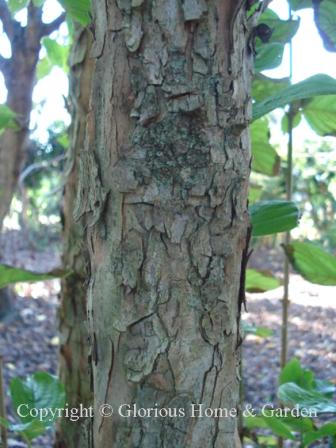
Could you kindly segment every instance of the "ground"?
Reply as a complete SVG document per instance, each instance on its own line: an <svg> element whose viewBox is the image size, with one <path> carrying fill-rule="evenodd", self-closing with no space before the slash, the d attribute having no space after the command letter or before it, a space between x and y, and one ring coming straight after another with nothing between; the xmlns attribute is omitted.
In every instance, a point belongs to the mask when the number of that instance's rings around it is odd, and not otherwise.
<svg viewBox="0 0 336 448"><path fill-rule="evenodd" d="M14 304L14 311L6 322L0 322L0 352L4 359L4 372L6 389L11 378L42 370L57 374L57 363L58 341L56 318L58 302L59 284L58 280L29 284L22 284L16 287L17 294ZM291 302L289 332L289 357L296 356L303 365L313 370L318 378L330 380L336 384L336 332L335 328L336 314L336 287L323 287L306 282L299 276L294 274L291 278L290 296ZM279 357L281 318L281 304L282 288L261 294L248 294L247 301L248 313L244 313L243 319L258 326L266 326L274 331L273 336L263 339L247 336L243 346L243 375L245 395L245 402L257 407L262 404L275 402L276 398L277 379L279 371ZM19 233L13 232L2 237L2 247L6 246L6 262L12 264L38 270L55 267L59 262L59 244L50 244L33 256L34 250L26 240L21 238ZM254 254L253 265L266 268L272 268L279 272L281 265L281 254L277 251L259 251ZM37 442L34 446L52 448L52 436L48 434ZM13 442L12 447L20 447Z"/></svg>

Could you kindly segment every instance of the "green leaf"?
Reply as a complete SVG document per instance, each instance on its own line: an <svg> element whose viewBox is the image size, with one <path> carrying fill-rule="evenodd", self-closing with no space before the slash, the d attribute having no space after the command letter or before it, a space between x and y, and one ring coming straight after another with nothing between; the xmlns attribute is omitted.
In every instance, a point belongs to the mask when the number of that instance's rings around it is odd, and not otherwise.
<svg viewBox="0 0 336 448"><path fill-rule="evenodd" d="M302 368L301 364L297 358L293 358L288 362L282 370L279 377L279 384L294 383L303 388L310 390L314 388L315 384L315 378L314 373L310 370Z"/></svg>
<svg viewBox="0 0 336 448"><path fill-rule="evenodd" d="M43 6L43 5L45 2L45 0L33 0L33 2L34 6L39 7Z"/></svg>
<svg viewBox="0 0 336 448"><path fill-rule="evenodd" d="M273 335L273 331L269 328L256 326L247 322L243 321L242 323L243 329L245 334L251 334L258 337L263 338L271 337Z"/></svg>
<svg viewBox="0 0 336 448"><path fill-rule="evenodd" d="M267 428L267 426L264 420L261 416L257 416L249 415L245 417L244 418L244 426L249 429L260 428Z"/></svg>
<svg viewBox="0 0 336 448"><path fill-rule="evenodd" d="M300 214L297 205L292 201L272 200L274 201L263 201L253 204L250 208L250 216L252 227L252 236L259 236L268 235L281 232L288 231L294 228L298 225Z"/></svg>
<svg viewBox="0 0 336 448"><path fill-rule="evenodd" d="M305 118L314 131L321 136L336 136L336 99L335 95L328 95L314 98L303 107L303 113Z"/></svg>
<svg viewBox="0 0 336 448"><path fill-rule="evenodd" d="M49 75L53 67L53 65L49 59L48 57L43 57L45 58L40 59L37 65L36 72L37 79L40 80L46 76Z"/></svg>
<svg viewBox="0 0 336 448"><path fill-rule="evenodd" d="M46 426L51 426L57 417L49 412L47 415L35 416L30 415L29 411L34 409L47 411L49 409L54 409L52 410L63 408L65 403L65 395L64 388L57 378L45 372L37 372L23 380L19 378L14 378L10 384L10 391L13 405L23 424L32 422L36 420Z"/></svg>
<svg viewBox="0 0 336 448"><path fill-rule="evenodd" d="M285 439L294 440L295 440L295 438L290 429L282 420L281 418L269 415L267 416L265 415L261 418L263 418L267 426L271 429L273 433ZM266 413L264 410L264 414Z"/></svg>
<svg viewBox="0 0 336 448"><path fill-rule="evenodd" d="M51 65L55 65L61 68L66 72L68 71L68 66L69 46L65 45L61 45L54 40L48 37L44 37L42 40L43 45L46 50L48 58L51 64Z"/></svg>
<svg viewBox="0 0 336 448"><path fill-rule="evenodd" d="M260 199L263 190L262 186L258 185L250 185L249 188L249 197L248 195L249 204L252 204Z"/></svg>
<svg viewBox="0 0 336 448"><path fill-rule="evenodd" d="M252 85L252 95L253 99L257 101L261 101L279 91L290 86L289 78L285 78L277 79L270 78L262 74L259 73L255 75Z"/></svg>
<svg viewBox="0 0 336 448"><path fill-rule="evenodd" d="M282 119L281 122L281 129L284 134L288 133L288 116L289 115L285 114ZM299 112L295 114L292 121L292 127L293 129L299 125L301 121L302 117L302 113L300 112Z"/></svg>
<svg viewBox="0 0 336 448"><path fill-rule="evenodd" d="M14 14L26 7L28 6L30 0L8 0L8 6L11 13Z"/></svg>
<svg viewBox="0 0 336 448"><path fill-rule="evenodd" d="M330 398L332 397L336 390L336 386L332 383L327 380L322 380L316 379L315 382L315 390L329 397Z"/></svg>
<svg viewBox="0 0 336 448"><path fill-rule="evenodd" d="M284 45L280 43L274 42L272 43L264 44L258 47L255 60L254 66L256 71L259 72L266 70L272 69L277 67L281 64L283 56L284 49Z"/></svg>
<svg viewBox="0 0 336 448"><path fill-rule="evenodd" d="M36 438L43 434L47 429L46 425L45 425L37 420L35 420L30 422L17 424L10 424L9 429L9 430L18 434L25 439L31 441Z"/></svg>
<svg viewBox="0 0 336 448"><path fill-rule="evenodd" d="M274 289L280 286L280 281L276 278L271 273L263 271L259 271L254 269L246 269L246 290L249 292L263 292Z"/></svg>
<svg viewBox="0 0 336 448"><path fill-rule="evenodd" d="M303 276L307 280L313 283L330 286L336 285L336 257L319 248L311 243L303 242L294 242L289 245L284 247L286 254L288 257L295 270Z"/></svg>
<svg viewBox="0 0 336 448"><path fill-rule="evenodd" d="M336 50L336 29L335 25L336 21L336 0L324 0L321 2L317 2L314 4L315 14L315 21L321 36L323 40L324 45L327 50L335 52Z"/></svg>
<svg viewBox="0 0 336 448"><path fill-rule="evenodd" d="M312 6L312 0L290 0L289 2L293 11L295 11L306 8L311 8Z"/></svg>
<svg viewBox="0 0 336 448"><path fill-rule="evenodd" d="M267 25L271 28L272 32L270 42L274 42L285 43L289 42L291 38L295 35L299 28L300 20L298 19L285 20L281 20L279 16L275 12L268 8L260 17L259 22Z"/></svg>
<svg viewBox="0 0 336 448"><path fill-rule="evenodd" d="M278 390L278 396L282 403L289 406L297 406L300 408L321 414L322 413L336 413L336 403L318 392L301 388L297 384L293 383L285 383L280 386Z"/></svg>
<svg viewBox="0 0 336 448"><path fill-rule="evenodd" d="M90 13L91 9L91 4L90 0L59 0L60 3L71 18L86 27L91 21Z"/></svg>
<svg viewBox="0 0 336 448"><path fill-rule="evenodd" d="M16 129L18 126L16 122L15 121L16 117L16 113L10 109L7 105L3 104L1 105L0 106L0 130L8 128L11 128Z"/></svg>
<svg viewBox="0 0 336 448"><path fill-rule="evenodd" d="M285 43L289 41L295 34L299 26L299 20L281 20L277 14L268 8L260 17L259 22L268 26L272 30L272 34L268 43L264 43L258 38L256 39L255 46L256 53L255 64L255 70L258 72L268 69L274 68L280 65L282 61Z"/></svg>
<svg viewBox="0 0 336 448"><path fill-rule="evenodd" d="M257 172L271 176L278 174L280 165L280 158L274 148L269 142L270 133L268 126L268 122L265 118L254 122L250 127L253 160L252 158L252 169Z"/></svg>
<svg viewBox="0 0 336 448"><path fill-rule="evenodd" d="M318 74L296 84L290 86L277 92L263 101L254 103L253 108L253 121L280 107L283 107L293 102L322 95L336 94L336 80L328 76L329 75Z"/></svg>
<svg viewBox="0 0 336 448"><path fill-rule="evenodd" d="M55 269L51 271L44 273L39 273L26 270L20 268L16 268L8 265L0 264L0 289L10 284L21 282L28 282L46 280L65 276L66 272L60 269Z"/></svg>
<svg viewBox="0 0 336 448"><path fill-rule="evenodd" d="M310 431L314 430L314 425L311 419L310 418L302 417L285 416L281 418L283 422L296 432L304 433Z"/></svg>
<svg viewBox="0 0 336 448"><path fill-rule="evenodd" d="M328 423L327 423L322 426L317 430L306 433L303 438L303 446L307 446L316 441L325 437L331 436L335 436L336 434L336 423L332 422Z"/></svg>

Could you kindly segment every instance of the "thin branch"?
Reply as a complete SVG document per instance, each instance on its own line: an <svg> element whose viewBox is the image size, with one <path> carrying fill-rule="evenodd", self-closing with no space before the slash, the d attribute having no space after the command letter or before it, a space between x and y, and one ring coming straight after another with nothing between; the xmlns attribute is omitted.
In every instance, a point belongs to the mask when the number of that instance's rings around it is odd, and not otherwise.
<svg viewBox="0 0 336 448"><path fill-rule="evenodd" d="M41 28L41 37L44 36L50 35L53 31L56 31L65 20L66 15L64 14L66 13L63 13L53 21L47 24L43 24Z"/></svg>
<svg viewBox="0 0 336 448"><path fill-rule="evenodd" d="M5 0L0 0L0 18L2 22L3 26L3 28L9 39L10 40L12 40L15 34L16 29L20 26L11 16L10 10L9 9Z"/></svg>
<svg viewBox="0 0 336 448"><path fill-rule="evenodd" d="M63 154L62 154L52 159L34 163L30 165L22 171L19 177L19 182L20 188L21 188L26 177L30 175L33 172L44 168L47 169L53 168L59 163L65 159L67 157Z"/></svg>

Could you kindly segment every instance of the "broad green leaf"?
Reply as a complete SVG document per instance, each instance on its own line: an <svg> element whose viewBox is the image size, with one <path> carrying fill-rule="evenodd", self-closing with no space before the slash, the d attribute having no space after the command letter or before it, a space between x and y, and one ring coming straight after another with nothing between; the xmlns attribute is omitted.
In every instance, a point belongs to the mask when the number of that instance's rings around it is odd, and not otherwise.
<svg viewBox="0 0 336 448"><path fill-rule="evenodd" d="M322 438L330 436L335 436L336 434L336 424L335 422L331 422L325 424L318 429L317 430L306 433L303 437L303 446L307 446L316 441Z"/></svg>
<svg viewBox="0 0 336 448"><path fill-rule="evenodd" d="M268 8L260 17L259 22L267 25L271 28L272 32L270 42L274 42L285 43L289 42L291 38L295 35L299 27L300 19L282 20L275 12Z"/></svg>
<svg viewBox="0 0 336 448"><path fill-rule="evenodd" d="M33 0L33 4L37 7L41 7L45 2L45 0Z"/></svg>
<svg viewBox="0 0 336 448"><path fill-rule="evenodd" d="M8 0L8 6L10 10L11 13L14 14L21 10L22 9L28 6L30 0Z"/></svg>
<svg viewBox="0 0 336 448"><path fill-rule="evenodd" d="M314 5L315 13L315 20L326 49L330 51L336 51L336 0L323 0L322 2L318 2Z"/></svg>
<svg viewBox="0 0 336 448"><path fill-rule="evenodd" d="M260 199L263 190L262 186L258 185L250 185L249 188L249 197L248 195L249 204L252 204Z"/></svg>
<svg viewBox="0 0 336 448"><path fill-rule="evenodd" d="M252 98L257 101L261 101L279 91L290 86L289 78L285 78L277 79L270 78L262 74L259 73L255 75L252 85Z"/></svg>
<svg viewBox="0 0 336 448"><path fill-rule="evenodd" d="M311 243L303 242L294 242L289 245L284 247L286 253L295 270L303 276L307 280L313 283L330 286L336 285L336 257L319 248Z"/></svg>
<svg viewBox="0 0 336 448"><path fill-rule="evenodd" d="M327 136L329 135L336 136L336 95L328 95L314 98L308 103L303 107L303 112L304 116L308 123L316 133L322 136Z"/></svg>
<svg viewBox="0 0 336 448"><path fill-rule="evenodd" d="M59 0L60 3L72 19L78 22L84 26L87 26L91 21L90 13L91 9L91 5L90 0Z"/></svg>
<svg viewBox="0 0 336 448"><path fill-rule="evenodd" d="M256 72L260 72L266 70L272 69L277 67L281 64L283 56L284 49L284 45L278 42L269 43L260 45L257 50L254 66Z"/></svg>
<svg viewBox="0 0 336 448"><path fill-rule="evenodd" d="M280 107L283 107L293 102L322 95L336 94L336 80L328 75L318 74L296 84L290 86L277 92L263 101L254 103L253 108L253 121Z"/></svg>
<svg viewBox="0 0 336 448"><path fill-rule="evenodd" d="M256 39L255 44L256 55L255 62L255 70L258 72L268 69L275 68L280 65L282 61L285 43L289 41L295 34L299 25L299 20L281 20L277 14L268 8L260 17L259 22L268 26L272 30L272 34L268 43L264 43L258 38Z"/></svg>
<svg viewBox="0 0 336 448"><path fill-rule="evenodd" d="M264 420L261 416L257 416L249 415L245 417L244 418L244 426L249 429L260 428L267 428L267 426Z"/></svg>
<svg viewBox="0 0 336 448"><path fill-rule="evenodd" d="M252 169L257 172L271 176L278 174L280 165L280 158L274 148L269 142L270 133L268 126L268 121L265 119L255 121L250 127L250 131L252 148Z"/></svg>
<svg viewBox="0 0 336 448"><path fill-rule="evenodd" d="M301 387L305 389L313 389L315 384L315 380L314 373L310 370L302 368L301 364L297 358L293 358L288 362L282 370L279 377L279 384L294 383Z"/></svg>
<svg viewBox="0 0 336 448"><path fill-rule="evenodd" d="M318 392L301 388L297 384L293 383L285 383L280 386L278 390L278 397L284 405L292 406L296 406L318 413L336 413L336 403Z"/></svg>
<svg viewBox="0 0 336 448"><path fill-rule="evenodd" d="M289 2L293 11L297 11L298 10L312 7L312 0L290 0Z"/></svg>
<svg viewBox="0 0 336 448"><path fill-rule="evenodd" d="M296 432L304 433L310 431L314 430L314 425L312 419L305 417L299 417L285 416L281 418L283 422Z"/></svg>
<svg viewBox="0 0 336 448"><path fill-rule="evenodd" d="M292 122L292 127L293 129L298 126L301 122L302 117L302 113L301 112L297 112L294 116ZM283 133L288 133L288 116L286 112L283 117L281 121L281 128Z"/></svg>
<svg viewBox="0 0 336 448"><path fill-rule="evenodd" d="M64 388L57 378L45 372L37 372L23 380L19 378L12 379L10 386L10 390L13 406L22 422L23 423L28 423L36 420L40 421L39 416L37 417L30 415L29 410L36 409L40 410L57 409L64 407L65 401L65 395ZM52 425L56 417L50 414L44 415L41 423L43 423L46 427Z"/></svg>
<svg viewBox="0 0 336 448"><path fill-rule="evenodd" d="M300 215L298 207L294 202L290 201L272 200L274 201L263 201L253 204L250 208L250 216L252 227L252 236L259 236L268 235L281 232L288 231L296 227L298 223Z"/></svg>
<svg viewBox="0 0 336 448"><path fill-rule="evenodd" d="M8 128L11 128L16 129L17 125L15 121L16 116L15 112L10 109L7 105L3 104L1 105L0 106L0 130Z"/></svg>
<svg viewBox="0 0 336 448"><path fill-rule="evenodd" d="M40 59L37 65L36 72L37 79L40 80L46 76L49 75L53 67L53 65L49 59L48 57L43 57L45 58Z"/></svg>
<svg viewBox="0 0 336 448"><path fill-rule="evenodd" d="M48 58L51 64L51 65L55 65L61 68L67 73L68 67L67 63L69 54L69 47L66 45L62 45L56 42L55 40L48 37L42 38L42 43L46 50Z"/></svg>
<svg viewBox="0 0 336 448"><path fill-rule="evenodd" d="M44 273L39 273L26 270L20 268L16 268L8 265L0 264L0 289L10 284L13 284L19 282L31 282L51 279L61 277L67 274L60 269L55 269L51 271Z"/></svg>
<svg viewBox="0 0 336 448"><path fill-rule="evenodd" d="M246 269L246 290L249 292L263 292L274 289L280 286L280 281L276 278L269 272L264 272L253 269Z"/></svg>
<svg viewBox="0 0 336 448"><path fill-rule="evenodd" d="M315 382L315 390L331 398L336 391L336 385L335 385L327 380L322 380L316 379Z"/></svg>
<svg viewBox="0 0 336 448"><path fill-rule="evenodd" d="M17 424L10 424L8 428L12 432L16 433L25 439L31 441L36 438L43 434L46 430L47 429L46 425L43 425L43 423L37 420L35 420L30 422Z"/></svg>
<svg viewBox="0 0 336 448"><path fill-rule="evenodd" d="M273 433L285 439L294 440L295 440L295 436L292 433L289 427L283 422L281 418L269 415L267 416L265 415L261 418L263 418L267 426L271 429ZM266 412L263 413L266 414Z"/></svg>
<svg viewBox="0 0 336 448"><path fill-rule="evenodd" d="M271 337L273 335L273 331L269 328L256 326L247 322L243 321L242 323L243 329L245 334L250 334L263 338Z"/></svg>

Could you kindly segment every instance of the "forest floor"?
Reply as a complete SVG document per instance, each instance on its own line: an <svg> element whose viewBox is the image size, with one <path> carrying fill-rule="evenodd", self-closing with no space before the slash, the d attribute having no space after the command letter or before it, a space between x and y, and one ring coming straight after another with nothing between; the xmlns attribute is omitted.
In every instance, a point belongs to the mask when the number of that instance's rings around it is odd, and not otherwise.
<svg viewBox="0 0 336 448"><path fill-rule="evenodd" d="M0 322L0 352L4 359L5 391L11 378L28 374L40 370L57 373L57 357L59 341L56 322L58 302L59 280L52 280L30 284L17 284L13 310L7 321ZM304 366L313 370L318 378L330 380L336 384L336 287L325 287L310 284L297 275L293 273L290 286L289 357L297 357ZM249 334L243 344L243 377L246 403L256 407L276 401L277 380L279 372L281 324L281 307L282 287L266 293L247 295L247 305L248 313L244 313L243 319L255 325L267 327L273 330L273 335L264 340ZM60 263L59 244L52 243L36 253L29 243L16 232L8 232L0 241L6 263L35 270L51 269ZM282 260L281 255L277 251L264 249L255 251L252 261L254 267L274 270L280 275ZM37 446L48 448L52 446L51 434L39 439ZM12 448L25 445L12 444Z"/></svg>

